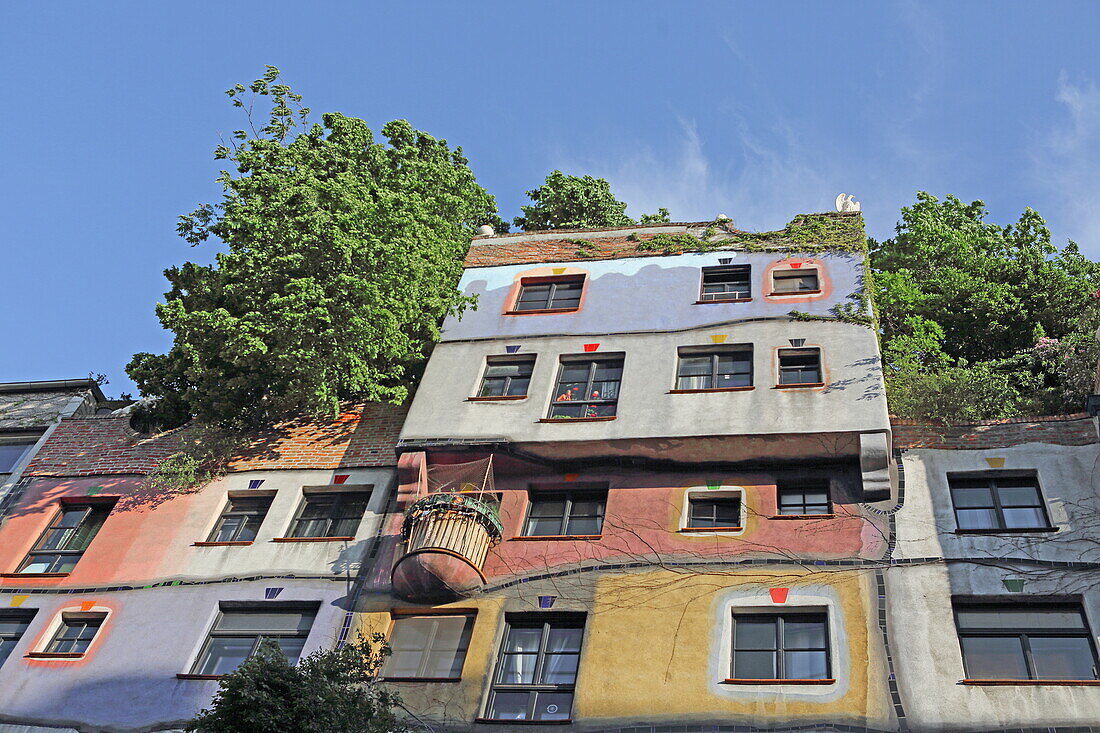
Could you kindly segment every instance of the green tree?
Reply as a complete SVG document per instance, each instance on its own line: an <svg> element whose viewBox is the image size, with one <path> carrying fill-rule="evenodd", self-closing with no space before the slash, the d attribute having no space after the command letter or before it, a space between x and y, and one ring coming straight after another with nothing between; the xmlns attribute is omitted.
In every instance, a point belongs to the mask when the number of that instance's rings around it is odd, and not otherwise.
<svg viewBox="0 0 1100 733"><path fill-rule="evenodd" d="M578 229L634 225L639 223L625 214L627 204L617 199L605 179L588 176L579 177L565 174L557 169L547 176L543 185L526 193L535 203L521 207L524 216L514 218L514 224L526 231L561 229ZM669 211L662 207L656 214L644 214L641 218L641 224L669 222Z"/></svg>
<svg viewBox="0 0 1100 733"><path fill-rule="evenodd" d="M913 206L903 208L894 239L870 243L877 311L882 329L882 349L887 368L890 409L901 416L961 420L1080 410L1094 370L1098 351L1093 332L1100 321L1095 293L1100 286L1100 265L1083 256L1074 242L1058 250L1043 219L1029 207L1014 225L1002 226L986 222L987 211L981 200L967 204L952 195L942 201L922 191Z"/></svg>
<svg viewBox="0 0 1100 733"><path fill-rule="evenodd" d="M178 233L194 246L213 238L226 245L212 266L188 263L164 272L172 287L156 310L164 327L174 332L174 343L167 355L137 353L126 369L145 395L157 397L163 423L179 422L194 414L222 426L247 427L265 424L288 414L334 412L343 398L401 402L438 333L442 318L473 304L456 290L469 240L481 223L502 227L493 197L478 185L462 152L398 119L381 128L387 142L377 142L365 121L338 113L323 114L320 124L310 124L300 97L278 81L279 70L271 68L248 88L238 84L226 94L246 114L249 129L236 131L230 144L217 146L214 158L230 162L234 170L221 173L222 199L179 218ZM253 123L252 108L270 104L268 120L257 130Z"/></svg>
<svg viewBox="0 0 1100 733"><path fill-rule="evenodd" d="M209 708L202 711L187 726L191 733L329 733L401 733L410 729L393 713L400 698L378 681L377 675L389 650L377 634L372 642L361 641L333 650L321 650L305 657L293 667L273 641L263 641L256 654L223 678Z"/></svg>

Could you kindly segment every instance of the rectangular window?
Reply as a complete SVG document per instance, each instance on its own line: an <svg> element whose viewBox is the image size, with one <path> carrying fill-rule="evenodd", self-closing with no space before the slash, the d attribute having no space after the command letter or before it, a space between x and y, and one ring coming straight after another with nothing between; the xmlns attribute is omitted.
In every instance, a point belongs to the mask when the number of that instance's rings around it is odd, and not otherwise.
<svg viewBox="0 0 1100 733"><path fill-rule="evenodd" d="M688 500L690 507L688 528L732 528L741 526L741 502L739 498L692 499Z"/></svg>
<svg viewBox="0 0 1100 733"><path fill-rule="evenodd" d="M607 491L539 492L529 492L530 504L528 516L524 532L525 536L592 536L601 534L607 495Z"/></svg>
<svg viewBox="0 0 1100 733"><path fill-rule="evenodd" d="M65 503L17 571L24 574L46 573L67 573L71 571L103 525L113 507L113 503L78 504Z"/></svg>
<svg viewBox="0 0 1100 733"><path fill-rule="evenodd" d="M733 666L732 675L733 679L788 680L810 680L831 678L826 614L822 613L790 613L786 614L734 614Z"/></svg>
<svg viewBox="0 0 1100 733"><path fill-rule="evenodd" d="M957 525L960 530L1004 530L1051 529L1036 477L988 474L980 476L948 476Z"/></svg>
<svg viewBox="0 0 1100 733"><path fill-rule="evenodd" d="M0 474L11 473L26 454L36 443L39 437L38 435L21 435L7 437L0 439Z"/></svg>
<svg viewBox="0 0 1100 733"><path fill-rule="evenodd" d="M522 281L519 296L513 309L517 312L523 312L553 310L573 310L578 309L584 283L584 275L545 281Z"/></svg>
<svg viewBox="0 0 1100 733"><path fill-rule="evenodd" d="M733 266L703 267L701 302L747 300L751 298L750 279L750 265L737 265Z"/></svg>
<svg viewBox="0 0 1100 733"><path fill-rule="evenodd" d="M489 356L478 397L527 396L528 390L535 360L535 356L513 357L497 357Z"/></svg>
<svg viewBox="0 0 1100 733"><path fill-rule="evenodd" d="M208 541L213 542L236 542L253 541L270 507L273 496L231 497Z"/></svg>
<svg viewBox="0 0 1100 733"><path fill-rule="evenodd" d="M102 613L63 613L61 625L45 649L45 653L52 654L68 654L79 655L85 653L101 627L106 615Z"/></svg>
<svg viewBox="0 0 1100 733"><path fill-rule="evenodd" d="M370 492L318 492L306 494L304 503L295 522L290 536L294 538L311 538L354 537L365 512L370 496Z"/></svg>
<svg viewBox="0 0 1100 733"><path fill-rule="evenodd" d="M773 294L793 294L803 292L818 292L820 288L817 269L811 269L807 270L799 269L797 270L790 270L774 271L772 275L773 281Z"/></svg>
<svg viewBox="0 0 1100 733"><path fill-rule="evenodd" d="M474 615L422 615L418 616L402 616L395 619L389 643L392 653L385 663L382 675L388 679L460 679L474 621Z"/></svg>
<svg viewBox="0 0 1100 733"><path fill-rule="evenodd" d="M572 615L550 618L536 617L509 617L489 700L487 718L495 720L550 721L566 721L570 719L584 626L584 617Z"/></svg>
<svg viewBox="0 0 1100 733"><path fill-rule="evenodd" d="M955 613L967 679L1098 680L1098 660L1090 632L1080 604L1058 604L1026 605L1018 604L984 605L956 604Z"/></svg>
<svg viewBox="0 0 1100 733"><path fill-rule="evenodd" d="M624 360L620 357L583 360L569 360L562 363L549 414L549 418L590 418L615 417Z"/></svg>
<svg viewBox="0 0 1100 733"><path fill-rule="evenodd" d="M779 350L779 385L818 385L822 383L822 374L820 360L820 348L791 348Z"/></svg>
<svg viewBox="0 0 1100 733"><path fill-rule="evenodd" d="M222 675L230 673L256 652L262 640L269 640L277 645L291 664L296 664L300 657L317 611L317 604L259 604L252 606L239 606L235 604L223 604L214 626L194 668L194 675Z"/></svg>
<svg viewBox="0 0 1100 733"><path fill-rule="evenodd" d="M676 389L681 390L694 390L751 387L753 378L752 359L753 354L751 345L703 349L692 347L684 347L679 350Z"/></svg>
<svg viewBox="0 0 1100 733"><path fill-rule="evenodd" d="M0 612L0 668L19 642L29 626L35 614L35 611L4 610Z"/></svg>
<svg viewBox="0 0 1100 733"><path fill-rule="evenodd" d="M782 484L777 487L777 502L780 515L826 515L832 513L827 482L799 482Z"/></svg>

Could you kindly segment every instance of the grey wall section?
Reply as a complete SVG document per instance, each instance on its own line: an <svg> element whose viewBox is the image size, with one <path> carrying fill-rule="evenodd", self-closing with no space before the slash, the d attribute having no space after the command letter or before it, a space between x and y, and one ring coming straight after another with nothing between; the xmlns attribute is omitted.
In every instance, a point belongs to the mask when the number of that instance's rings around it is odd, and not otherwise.
<svg viewBox="0 0 1100 733"><path fill-rule="evenodd" d="M1100 725L1100 687L1040 685L977 686L959 684L966 676L953 613L952 598L1021 604L1048 597L1081 601L1095 642L1100 628L1100 569L1060 566L1067 562L1100 562L1100 550L1095 539L1100 528L1100 496L1097 492L1098 444L1075 446L1029 443L1005 448L978 450L912 449L904 454L905 500L895 519L898 542L894 557L920 562L893 566L887 572L888 619L893 645L893 659L906 711L913 731L972 731ZM948 472L1035 471L1056 533L978 535L958 534L946 474ZM1010 591L1005 579L1024 579L1023 591Z"/></svg>

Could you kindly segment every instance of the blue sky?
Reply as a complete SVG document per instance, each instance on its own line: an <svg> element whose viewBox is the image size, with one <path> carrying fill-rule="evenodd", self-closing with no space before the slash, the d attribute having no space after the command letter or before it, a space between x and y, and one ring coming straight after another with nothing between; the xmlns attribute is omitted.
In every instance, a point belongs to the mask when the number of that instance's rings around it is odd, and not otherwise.
<svg viewBox="0 0 1100 733"><path fill-rule="evenodd" d="M193 249L175 235L175 217L219 196L211 152L221 135L241 125L222 90L253 79L272 63L316 111L336 110L365 118L375 127L398 117L464 148L481 183L496 195L505 219L517 215L525 193L554 168L606 177L634 214L668 206L675 220L704 220L724 212L745 230L778 229L797 212L831 210L837 192L849 192L862 202L871 235L884 239L917 190L986 200L994 221L1009 222L1029 205L1047 217L1059 244L1074 238L1092 257L1100 257L1100 8L1095 2L643 2L278 2L7 2L0 5L0 72L7 111L0 119L3 171L0 182L5 297L0 319L0 382L106 373L109 394L132 389L122 369L135 351L164 351L171 342L152 312L167 286L161 270L186 259L210 259L212 245Z"/></svg>

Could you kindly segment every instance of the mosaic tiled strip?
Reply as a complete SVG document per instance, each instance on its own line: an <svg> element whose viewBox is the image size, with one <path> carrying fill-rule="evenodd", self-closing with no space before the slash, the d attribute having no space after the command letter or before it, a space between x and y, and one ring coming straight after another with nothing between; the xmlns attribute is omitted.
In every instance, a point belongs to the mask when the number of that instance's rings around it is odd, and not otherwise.
<svg viewBox="0 0 1100 733"><path fill-rule="evenodd" d="M592 729L590 733L795 733L811 731L821 731L825 733L893 733L882 729L840 724L809 723L795 726L773 727L760 727L748 725L709 725L705 724L683 725L639 726L603 729ZM983 729L983 733L1100 733L1100 728L1089 726L1068 726L1052 727L1028 728Z"/></svg>
<svg viewBox="0 0 1100 733"><path fill-rule="evenodd" d="M347 582L347 575L256 575L258 576L238 577L198 581L180 580L166 581L145 585L129 585L74 588L45 588L41 587L31 588L0 587L0 595L16 594L47 595L79 595L101 593L130 591L174 587L211 585L268 580L324 580L342 582Z"/></svg>

